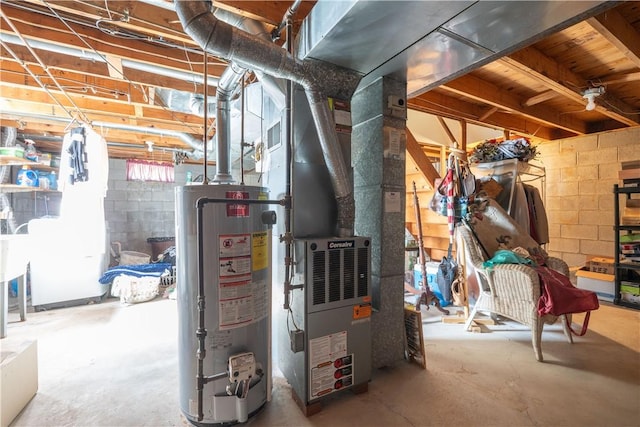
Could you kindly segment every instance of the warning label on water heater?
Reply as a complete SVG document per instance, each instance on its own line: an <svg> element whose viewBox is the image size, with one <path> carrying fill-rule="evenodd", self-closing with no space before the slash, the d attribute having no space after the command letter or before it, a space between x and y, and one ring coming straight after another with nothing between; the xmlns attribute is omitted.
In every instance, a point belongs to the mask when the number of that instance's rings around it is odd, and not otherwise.
<svg viewBox="0 0 640 427"><path fill-rule="evenodd" d="M232 204L230 203L226 205L227 217L249 217L249 204ZM240 191L226 191L226 198L231 199L238 200L249 199L249 193Z"/></svg>
<svg viewBox="0 0 640 427"><path fill-rule="evenodd" d="M219 330L226 330L241 327L263 319L267 314L268 307L267 300L267 288L265 280L253 280L252 271L252 243L250 234L235 234L231 235L219 235L218 280L218 290L219 300L218 304L219 322Z"/></svg>

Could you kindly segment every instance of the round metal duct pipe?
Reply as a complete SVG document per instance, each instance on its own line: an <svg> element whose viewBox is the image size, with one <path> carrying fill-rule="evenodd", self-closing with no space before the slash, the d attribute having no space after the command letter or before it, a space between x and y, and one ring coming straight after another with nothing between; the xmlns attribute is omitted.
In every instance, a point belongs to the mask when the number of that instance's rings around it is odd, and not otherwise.
<svg viewBox="0 0 640 427"><path fill-rule="evenodd" d="M296 59L285 50L270 42L236 28L216 18L205 1L196 2L184 0L178 0L176 4L176 11L185 31L206 51L220 58L237 63L246 68L258 70L275 77L290 80L304 87L311 108L314 121L320 140L338 204L338 218L337 235L342 236L353 236L355 204L350 176L340 149L334 121L327 102L327 93L342 99L350 99L360 78L356 73L324 62Z"/></svg>

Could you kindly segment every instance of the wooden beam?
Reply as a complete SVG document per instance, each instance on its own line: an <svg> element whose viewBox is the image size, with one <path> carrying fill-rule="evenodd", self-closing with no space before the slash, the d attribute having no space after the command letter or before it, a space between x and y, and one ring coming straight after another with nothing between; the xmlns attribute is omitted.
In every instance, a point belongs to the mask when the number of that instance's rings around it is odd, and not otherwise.
<svg viewBox="0 0 640 427"><path fill-rule="evenodd" d="M526 47L500 59L504 64L520 72L529 74L551 89L581 104L585 102L582 95L569 87L587 87L587 82L579 76L533 47ZM634 111L633 107L613 97L606 99L614 108L606 108L597 103L596 110L605 115L629 126L637 126L640 122L640 116L636 114L624 114L619 111Z"/></svg>
<svg viewBox="0 0 640 427"><path fill-rule="evenodd" d="M553 90L548 90L541 93L531 97L523 101L522 105L526 107L532 106L546 101L555 98L558 94Z"/></svg>
<svg viewBox="0 0 640 427"><path fill-rule="evenodd" d="M631 73L627 73L615 75L610 76L601 80L602 85L610 85L626 83L640 81L640 72L633 72Z"/></svg>
<svg viewBox="0 0 640 427"><path fill-rule="evenodd" d="M126 96L110 99L100 98L85 94L75 93L68 91L67 94L82 111L87 114L97 113L102 115L123 116L134 118L139 121L150 118L160 121L164 121L168 129L185 131L185 128L200 128L202 119L195 115L168 110L160 106L150 106L140 99L141 102L129 102ZM30 89L13 87L0 84L5 104L11 101L12 111L21 111L27 114L34 111L41 111L43 115L50 111L51 97L43 90L38 88ZM74 112L74 108L66 97L56 90L50 90L57 100L69 110Z"/></svg>
<svg viewBox="0 0 640 427"><path fill-rule="evenodd" d="M490 116L500 110L499 109L499 108L494 106L492 107L491 107L477 119L482 122L483 122Z"/></svg>
<svg viewBox="0 0 640 427"><path fill-rule="evenodd" d="M574 132L559 131L537 121L522 117L515 114L495 113L482 121L478 119L486 112L486 108L475 104L471 104L462 100L447 95L438 89L423 93L417 97L408 99L408 108L438 116L447 117L458 120L462 117L469 122L480 126L512 129L519 133L536 136L546 140L551 140L575 136Z"/></svg>
<svg viewBox="0 0 640 427"><path fill-rule="evenodd" d="M409 129L406 129L406 149L409 154L418 168L430 185L434 188L435 179L440 178L440 176L424 153L421 147Z"/></svg>
<svg viewBox="0 0 640 427"><path fill-rule="evenodd" d="M466 75L449 82L440 87L444 90L450 91L499 108L507 111L516 112L528 118L536 119L552 126L561 128L578 134L582 134L586 133L586 124L574 116L560 114L560 112L539 106L523 107L523 100L510 92L503 89L496 85L472 75Z"/></svg>
<svg viewBox="0 0 640 427"><path fill-rule="evenodd" d="M190 81L149 72L131 69L127 67L123 68L124 76L119 75L114 78L109 76L108 65L104 63L89 61L78 58L72 56L43 51L39 51L39 56L54 76L71 81L91 83L93 81L95 85L101 84L105 87L113 85L115 80L127 85L143 85L192 92L203 93L202 83L196 74L196 81ZM16 73L22 75L14 78L27 84L30 77L23 68L12 58L3 57L0 63L0 70L3 74L1 78L13 78L8 73ZM44 76L45 72L38 63L32 60L26 48L15 45L12 49L36 75ZM215 95L215 86L208 86L209 94ZM92 76L95 79L102 79L104 80L92 80Z"/></svg>
<svg viewBox="0 0 640 427"><path fill-rule="evenodd" d="M636 72L634 73L630 73L618 74L599 80L604 85L613 85L617 84L635 82L640 81L640 72Z"/></svg>
<svg viewBox="0 0 640 427"><path fill-rule="evenodd" d="M437 119L449 139L449 145L455 148L459 148L457 146L457 142L455 137L448 126L444 120L441 116L437 116Z"/></svg>
<svg viewBox="0 0 640 427"><path fill-rule="evenodd" d="M108 37L98 29L77 25L73 28L81 38L72 33L67 27L56 18L11 8L7 8L8 16L21 34L28 41L35 40L83 50L91 53L95 50L104 55L150 64L157 64L183 71L203 72L203 54L192 52L187 53L180 49L172 49L158 43L154 43L143 40L128 40L124 44L120 38ZM4 33L15 35L7 26L1 26L0 31ZM210 65L226 64L222 61L212 59ZM86 47L88 42L91 48Z"/></svg>
<svg viewBox="0 0 640 427"><path fill-rule="evenodd" d="M214 5L233 12L274 25L276 25L280 23L290 3L284 2L260 1L234 0L214 0ZM316 3L316 0L305 0L300 3L298 10L295 16L294 29L298 26L301 21L305 18Z"/></svg>
<svg viewBox="0 0 640 427"><path fill-rule="evenodd" d="M457 147L460 149L465 153L464 158L466 161L466 155L468 139L468 129L466 120L462 119L464 120L460 120L461 134L462 135L460 143L460 147Z"/></svg>
<svg viewBox="0 0 640 427"><path fill-rule="evenodd" d="M87 25L95 23L99 18L108 21L110 17L115 22L108 22L111 28L119 27L124 30L129 30L139 34L142 29L145 35L153 36L189 46L197 46L192 38L185 34L175 11L153 6L149 3L129 0L121 0L108 3L108 11L103 0L85 0L81 2L59 1L47 1L47 7L43 7L42 0L18 0L24 3L29 3L33 9L40 10L46 15L53 15L48 8L52 8L63 18L70 16L79 17L86 21Z"/></svg>
<svg viewBox="0 0 640 427"><path fill-rule="evenodd" d="M640 34L615 8L587 20L589 24L612 44L640 69Z"/></svg>

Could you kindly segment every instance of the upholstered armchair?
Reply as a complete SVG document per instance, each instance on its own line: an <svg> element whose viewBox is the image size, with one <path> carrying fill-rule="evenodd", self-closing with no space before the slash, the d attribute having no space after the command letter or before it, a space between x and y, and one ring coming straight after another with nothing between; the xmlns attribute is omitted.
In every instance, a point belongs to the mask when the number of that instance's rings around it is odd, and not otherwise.
<svg viewBox="0 0 640 427"><path fill-rule="evenodd" d="M477 312L487 312L503 316L523 324L531 328L532 344L537 361L542 361L541 338L544 324L551 324L559 320L557 316L546 315L542 317L538 315L537 306L541 291L540 282L536 271L530 266L518 264L500 264L485 269L482 263L499 248L523 247L528 250L546 255L535 241L528 240L528 236L515 235L520 229L510 221L507 214L498 206L490 204L481 217L481 223L459 224L456 228L456 237L458 257L463 257L466 271L469 279L476 279L478 284L476 302L465 324L465 330L469 329ZM564 261L548 256L545 265L565 275L569 275L568 266ZM504 224L508 224L508 241L516 245L511 247L500 247L500 241L504 242ZM560 316L568 342L573 343L571 332L565 321L564 316ZM480 242L477 230L489 242ZM490 240L498 241L497 246L492 246ZM492 236L491 230L496 231Z"/></svg>

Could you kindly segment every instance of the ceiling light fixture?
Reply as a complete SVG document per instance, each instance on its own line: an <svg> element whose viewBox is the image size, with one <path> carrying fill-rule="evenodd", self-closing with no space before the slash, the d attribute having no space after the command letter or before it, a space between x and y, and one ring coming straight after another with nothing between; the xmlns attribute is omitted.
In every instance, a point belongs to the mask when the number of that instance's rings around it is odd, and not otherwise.
<svg viewBox="0 0 640 427"><path fill-rule="evenodd" d="M587 99L587 103L586 107L585 107L587 111L591 111L595 109L596 105L595 102L595 98L605 93L605 89L603 85L598 87L590 88L586 89L583 93L583 98Z"/></svg>

